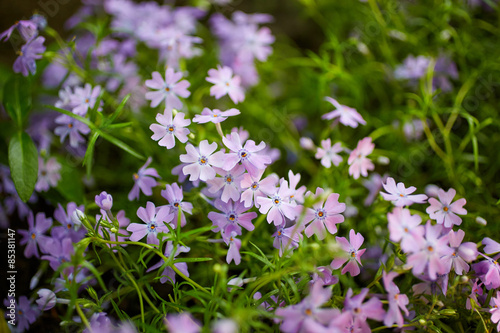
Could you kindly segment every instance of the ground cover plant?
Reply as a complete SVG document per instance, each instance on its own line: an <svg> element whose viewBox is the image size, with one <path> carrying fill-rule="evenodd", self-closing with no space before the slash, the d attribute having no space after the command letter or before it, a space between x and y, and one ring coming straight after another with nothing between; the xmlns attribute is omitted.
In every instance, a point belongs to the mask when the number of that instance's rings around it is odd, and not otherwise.
<svg viewBox="0 0 500 333"><path fill-rule="evenodd" d="M14 23L0 35L0 41L12 44L16 60L0 68L0 145L0 220L7 286L3 301L1 331L100 332L367 332L374 331L459 332L500 332L500 305L499 168L500 122L498 117L500 76L499 11L496 1L345 1L315 0L237 4L227 0L172 2L117 0L89 0L66 22L64 31L55 31L41 13Z"/></svg>

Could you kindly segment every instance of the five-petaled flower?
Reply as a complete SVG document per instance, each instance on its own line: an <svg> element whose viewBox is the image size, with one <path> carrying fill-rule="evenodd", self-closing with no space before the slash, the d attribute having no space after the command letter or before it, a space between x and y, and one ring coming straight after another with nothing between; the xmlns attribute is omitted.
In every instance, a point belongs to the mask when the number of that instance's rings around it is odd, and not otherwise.
<svg viewBox="0 0 500 333"><path fill-rule="evenodd" d="M227 94L235 104L243 101L245 97L244 92L240 85L241 81L240 76L236 75L233 76L233 72L231 68L227 66L222 67L218 65L217 69L210 69L208 72L209 76L205 80L215 85L210 88L210 95L218 99Z"/></svg>
<svg viewBox="0 0 500 333"><path fill-rule="evenodd" d="M334 259L331 263L332 269L336 269L340 268L343 264L347 262L341 272L343 274L349 272L351 276L357 276L360 272L360 267L361 263L360 258L367 249L359 249L364 241L364 237L360 233L356 233L352 228L349 233L349 241L344 237L336 237L337 242L345 253L345 255L339 257Z"/></svg>
<svg viewBox="0 0 500 333"><path fill-rule="evenodd" d="M156 120L159 124L151 124L149 128L154 133L150 138L156 141L159 140L158 144L169 149L173 148L175 145L175 140L174 135L180 142L184 143L187 142L190 130L184 127L189 125L192 121L189 119L184 119L185 114L181 112L177 113L173 119L172 110L166 108L164 114L157 113Z"/></svg>
<svg viewBox="0 0 500 333"><path fill-rule="evenodd" d="M156 169L152 168L147 168L152 161L153 158L149 157L146 162L138 171L138 172L133 174L134 185L132 189L128 195L128 199L131 201L139 198L140 194L139 188L146 196L152 195L152 188L157 185L157 180L153 177L160 178Z"/></svg>
<svg viewBox="0 0 500 333"><path fill-rule="evenodd" d="M323 115L322 119L332 120L331 119L339 118L340 123L347 126L354 128L358 127L358 124L366 125L366 122L360 114L353 108L343 105L339 103L334 99L330 97L325 97L325 100L333 104L337 109Z"/></svg>
<svg viewBox="0 0 500 333"><path fill-rule="evenodd" d="M446 228L450 228L454 225L461 225L462 219L455 214L463 215L467 214L467 210L462 207L466 204L466 200L462 198L452 203L452 201L456 194L456 192L453 188L449 188L448 193L441 189L438 190L438 195L439 201L436 199L431 197L428 201L430 205L426 210L430 217L430 218L435 220L439 224L443 224Z"/></svg>
<svg viewBox="0 0 500 333"><path fill-rule="evenodd" d="M164 223L170 223L174 218L174 214L170 212L169 207L160 207L157 211L154 204L148 201L146 207L139 207L137 211L137 216L145 223L132 223L127 227L127 231L133 232L129 237L131 241L138 241L147 235L147 243L159 245L158 233L162 232L164 233L168 233L169 229Z"/></svg>
<svg viewBox="0 0 500 333"><path fill-rule="evenodd" d="M369 171L374 169L374 165L370 159L366 157L372 153L375 146L372 142L371 137L366 137L358 142L357 146L350 154L348 159L349 169L349 174L353 176L354 179L358 179L361 174L365 178Z"/></svg>
<svg viewBox="0 0 500 333"><path fill-rule="evenodd" d="M147 92L145 96L147 100L151 100L151 107L157 107L164 99L166 104L166 109L170 110L175 109L182 109L182 103L178 96L186 98L191 94L187 89L191 84L186 80L180 81L182 77L182 72L175 72L172 67L167 67L165 74L165 81L160 73L156 71L152 73L152 79L146 81L145 83L147 87L157 90L153 91Z"/></svg>
<svg viewBox="0 0 500 333"><path fill-rule="evenodd" d="M405 188L404 183L400 182L396 185L395 181L392 177L388 177L386 182L382 187L389 193L380 192L384 199L393 203L396 207L409 206L415 203L423 203L427 200L427 196L424 194L412 195L410 194L416 191L416 187L412 186Z"/></svg>

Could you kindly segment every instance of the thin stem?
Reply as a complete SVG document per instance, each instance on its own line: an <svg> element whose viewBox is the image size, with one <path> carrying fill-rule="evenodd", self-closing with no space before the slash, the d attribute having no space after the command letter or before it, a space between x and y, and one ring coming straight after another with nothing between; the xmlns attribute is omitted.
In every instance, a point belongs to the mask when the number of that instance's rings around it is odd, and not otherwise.
<svg viewBox="0 0 500 333"><path fill-rule="evenodd" d="M93 331L85 315L80 307L80 306L77 302L75 308L87 329L91 332L93 332Z"/></svg>

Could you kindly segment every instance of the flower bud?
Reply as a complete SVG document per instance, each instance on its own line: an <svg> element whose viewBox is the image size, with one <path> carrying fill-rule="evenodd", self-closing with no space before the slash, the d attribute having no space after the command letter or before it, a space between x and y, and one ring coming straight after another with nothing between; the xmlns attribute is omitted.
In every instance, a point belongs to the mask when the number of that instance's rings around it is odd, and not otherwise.
<svg viewBox="0 0 500 333"><path fill-rule="evenodd" d="M479 224L485 226L487 225L487 221L483 218L479 216L477 216L475 221Z"/></svg>
<svg viewBox="0 0 500 333"><path fill-rule="evenodd" d="M104 191L97 195L95 197L95 201L98 206L102 209L106 211L109 211L112 207L113 203L113 199L111 195Z"/></svg>

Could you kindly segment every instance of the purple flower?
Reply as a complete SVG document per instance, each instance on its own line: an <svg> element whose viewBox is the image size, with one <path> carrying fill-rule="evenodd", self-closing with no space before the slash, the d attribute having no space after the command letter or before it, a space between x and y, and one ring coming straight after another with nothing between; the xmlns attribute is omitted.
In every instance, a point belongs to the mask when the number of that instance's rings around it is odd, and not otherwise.
<svg viewBox="0 0 500 333"><path fill-rule="evenodd" d="M236 165L232 170L226 171L222 169L218 168L214 168L217 173L223 177L216 177L210 180L207 180L208 190L212 193L218 193L222 189L221 197L220 197L222 201L226 202L230 199L236 201L240 199L240 194L241 190L239 185L243 174L245 171L243 165Z"/></svg>
<svg viewBox="0 0 500 333"><path fill-rule="evenodd" d="M325 325L340 314L337 309L326 309L319 308L330 299L332 292L330 288L323 288L323 284L320 282L316 282L312 287L308 296L303 299L300 303L283 308L278 308L276 311L276 315L283 318L280 327L281 331L286 333L313 332L305 329L309 324L309 322L316 322Z"/></svg>
<svg viewBox="0 0 500 333"><path fill-rule="evenodd" d="M84 87L75 87L74 93L69 96L69 104L73 107L72 112L78 115L83 116L87 114L88 110L94 108L96 101L98 97L101 92L101 87L97 86L93 88L89 83L86 83ZM100 107L98 111L102 111Z"/></svg>
<svg viewBox="0 0 500 333"><path fill-rule="evenodd" d="M271 236L274 237L273 246L274 248L279 249L279 256L281 257L284 253L288 251L292 252L294 248L298 248L298 245L303 236L302 237L303 226L295 224L289 227L285 227L284 223L276 227L277 228L276 232Z"/></svg>
<svg viewBox="0 0 500 333"><path fill-rule="evenodd" d="M428 221L425 227L425 235L424 237L419 234L414 234L415 236L412 242L407 243L408 252L413 253L407 257L407 265L412 267L412 273L416 276L421 275L425 270L428 274L431 280L436 280L438 274L445 274L449 272L443 258L445 256L453 254L453 250L448 246L448 234L441 236L442 229L442 225L431 225L430 221Z"/></svg>
<svg viewBox="0 0 500 333"><path fill-rule="evenodd" d="M182 188L176 182L171 185L167 184L166 189L161 191L161 195L169 202L170 213L174 213L174 218L172 222L176 227L177 225L179 207L181 211L180 213L181 215L181 227L185 226L186 222L186 218L184 212L189 213L187 214L192 214L193 205L191 203L183 201L183 192Z"/></svg>
<svg viewBox="0 0 500 333"><path fill-rule="evenodd" d="M232 108L226 111L220 111L219 109L215 109L211 110L207 108L204 108L201 113L201 115L195 115L193 122L200 123L208 123L206 122L218 123L222 122L228 118L226 117L232 116L239 115L240 111L234 108Z"/></svg>
<svg viewBox="0 0 500 333"><path fill-rule="evenodd" d="M387 178L387 173L383 176L377 173L373 173L367 180L363 180L363 186L364 186L369 190L369 194L366 198L364 202L365 207L366 206L370 206L378 195L380 191L382 188L383 182L385 182Z"/></svg>
<svg viewBox="0 0 500 333"><path fill-rule="evenodd" d="M330 97L325 97L325 100L333 104L337 109L323 115L321 119L325 119L329 120L334 119L338 117L340 122L344 125L349 126L353 128L357 128L359 123L365 126L366 122L360 114L354 109L350 107L343 105L339 104L336 100Z"/></svg>
<svg viewBox="0 0 500 333"><path fill-rule="evenodd" d="M453 251L451 254L443 256L442 259L447 267L446 271L450 271L453 267L456 274L461 275L469 271L469 265L465 262L471 262L475 260L478 256L477 245L471 242L461 243L466 233L460 229L456 233L451 229L448 235L449 246Z"/></svg>
<svg viewBox="0 0 500 333"><path fill-rule="evenodd" d="M158 144L169 149L173 148L175 146L175 142L174 135L180 142L185 143L188 139L187 135L190 133L190 130L184 127L189 125L192 121L188 119L184 119L185 114L181 112L176 114L172 121L172 110L166 108L163 115L158 113L156 117L156 121L160 124L153 124L149 127L154 133L150 138L156 141L160 140Z"/></svg>
<svg viewBox="0 0 500 333"><path fill-rule="evenodd" d="M39 298L36 302L39 306L40 310L45 311L52 309L56 304L56 294L51 290L44 288L41 289L37 291Z"/></svg>
<svg viewBox="0 0 500 333"><path fill-rule="evenodd" d="M86 141L81 135L81 134L85 135L90 133L90 129L87 125L72 117L63 114L59 116L54 121L61 126L56 127L54 131L56 135L60 136L60 142L62 143L69 134L70 146L74 148L78 148L81 142L82 143Z"/></svg>
<svg viewBox="0 0 500 333"><path fill-rule="evenodd" d="M48 249L48 244L53 240L49 237L43 234L52 226L52 218L46 218L45 213L37 213L36 218L36 224L34 223L34 219L33 212L30 211L28 217L28 222L29 230L19 230L19 234L24 238L20 240L20 245L27 245L24 252L25 257L29 258L33 256L40 258L37 246L38 245L43 253L47 253Z"/></svg>
<svg viewBox="0 0 500 333"><path fill-rule="evenodd" d="M286 198L290 195L290 191L288 187L288 183L285 179L285 181L281 182L279 189L272 194L267 197L259 197L256 199L258 204L260 205L259 210L261 214L267 214L267 219L268 223L274 222L276 226L284 225L285 221L285 217L291 220L295 219L297 214L296 207L296 203L294 202L289 203L284 200Z"/></svg>
<svg viewBox="0 0 500 333"><path fill-rule="evenodd" d="M394 242L401 242L401 247L403 251L408 252L409 248L407 246L408 242L412 242L415 233L419 232L424 230L416 227L421 224L422 218L418 215L411 215L410 211L406 208L399 207L395 207L393 211L387 214L388 223L389 235L390 240Z"/></svg>
<svg viewBox="0 0 500 333"><path fill-rule="evenodd" d="M415 191L417 187L411 186L407 189L401 181L396 185L395 181L392 177L388 177L386 184L383 184L384 189L389 193L380 192L384 199L393 203L396 207L409 206L415 203L423 203L427 200L427 196L423 194L413 195L409 195Z"/></svg>
<svg viewBox="0 0 500 333"><path fill-rule="evenodd" d="M127 230L133 233L129 236L130 240L135 242L140 240L147 235L147 243L159 245L158 233L162 232L167 233L171 230L163 223L170 223L174 218L174 214L170 212L169 208L164 206L157 210L153 202L148 201L146 207L139 207L137 211L137 216L146 224L140 223L131 223L127 228Z"/></svg>
<svg viewBox="0 0 500 333"><path fill-rule="evenodd" d="M474 304L474 307L480 307L480 302L479 304L478 296L483 296L484 291L482 287L481 287L483 283L479 283L479 279L475 279L470 281L471 285L472 284L471 288L471 292L468 297L466 303L466 309L468 310L472 310Z"/></svg>
<svg viewBox="0 0 500 333"><path fill-rule="evenodd" d="M224 166L223 165L224 170L232 170L236 164L241 163L250 174L253 177L257 177L259 170L265 169L267 165L271 163L271 159L266 155L258 154L267 146L263 141L257 146L253 140L248 140L247 139L243 147L239 134L237 132L233 132L222 139L224 144L231 151L225 155Z"/></svg>
<svg viewBox="0 0 500 333"><path fill-rule="evenodd" d="M165 74L165 81L160 73L156 71L152 73L152 80L146 80L146 86L153 89L158 89L155 91L146 92L146 99L151 101L151 107L157 107L164 99L166 103L166 109L170 110L175 109L182 109L182 103L178 97L178 96L186 98L191 94L187 89L191 84L186 80L180 81L182 77L182 72L175 72L172 67L167 67Z"/></svg>
<svg viewBox="0 0 500 333"><path fill-rule="evenodd" d="M231 68L226 66L222 67L219 64L217 69L210 69L208 72L209 76L205 79L209 82L215 85L210 88L210 95L218 99L227 94L235 104L243 101L245 97L243 89L240 87L241 79L238 75L233 76L233 72Z"/></svg>
<svg viewBox="0 0 500 333"><path fill-rule="evenodd" d="M224 153L220 151L215 153L213 152L218 148L216 143L209 144L207 139L200 142L199 148L195 148L192 144L186 144L186 150L187 154L180 155L180 161L187 164L181 169L185 175L190 175L189 181L201 180L206 181L215 178L216 172L211 166L222 167L224 163Z"/></svg>
<svg viewBox="0 0 500 333"><path fill-rule="evenodd" d="M20 296L17 303L15 298L6 298L3 303L6 308L5 310L5 314L9 320L15 319L15 326L11 326L10 325L11 330L14 327L18 330L15 331L23 332L29 329L29 326L36 321L37 318L40 314L38 307L31 304L29 300L26 296ZM14 310L9 310L9 308Z"/></svg>
<svg viewBox="0 0 500 333"><path fill-rule="evenodd" d="M315 233L320 241L326 237L326 229L332 235L337 232L336 224L344 222L344 218L340 213L345 212L346 204L338 202L339 194L335 193L330 194L326 200L320 200L324 191L322 188L318 187L314 196L314 200L313 208L307 208L303 222L307 224L310 223L305 229L305 233L307 237L311 237Z"/></svg>
<svg viewBox="0 0 500 333"><path fill-rule="evenodd" d="M34 74L36 73L36 64L35 60L43 58L41 53L45 52L46 48L43 44L46 38L40 36L30 40L24 45L21 47L20 54L14 63L13 67L14 73L22 73L26 78L29 73Z"/></svg>
<svg viewBox="0 0 500 333"><path fill-rule="evenodd" d="M61 177L60 172L61 166L55 158L49 158L45 164L43 158L39 157L38 160L39 165L38 172L38 177L37 182L34 189L38 192L43 192L47 191L51 187L56 187Z"/></svg>
<svg viewBox="0 0 500 333"><path fill-rule="evenodd" d="M366 157L372 153L375 146L372 142L371 137L366 137L358 142L357 147L351 152L348 160L349 168L349 174L353 176L354 179L359 179L360 174L364 177L368 176L368 171L374 169L374 165L371 160Z"/></svg>
<svg viewBox="0 0 500 333"><path fill-rule="evenodd" d="M366 321L367 318L379 321L383 321L385 314L382 305L382 303L378 298L374 297L363 303L363 301L369 292L369 288L363 288L359 294L354 296L351 288L349 288L346 294L344 302L344 309L343 311L350 314L353 321L353 325L358 328L362 332L371 332Z"/></svg>
<svg viewBox="0 0 500 333"><path fill-rule="evenodd" d="M337 242L345 253L345 255L340 257L333 260L330 265L332 269L336 269L340 268L343 264L347 262L340 274L346 274L344 273L349 272L351 276L356 276L361 272L359 267L361 264L360 258L367 249L359 249L364 241L364 237L360 233L356 233L352 228L349 233L349 241L344 237L336 237Z"/></svg>
<svg viewBox="0 0 500 333"><path fill-rule="evenodd" d="M172 255L173 249L174 251L174 246L172 241L168 241L165 250L164 255L168 258L173 257L174 260L181 253L186 253L190 251L190 248L185 246L177 246L176 253ZM163 284L169 281L173 284L175 284L175 276L176 274L172 267L166 266L161 275L160 282ZM187 268L187 263L183 262L173 264L177 269L187 277L189 277L188 266ZM147 272L160 268L165 263L163 258L159 262L148 269Z"/></svg>
<svg viewBox="0 0 500 333"><path fill-rule="evenodd" d="M239 251L241 247L241 240L238 239L235 231L233 231L228 235L230 236L225 236L227 235L223 233L225 242L229 247L226 257L226 261L229 265L233 259L236 265L239 265L241 261L241 256Z"/></svg>
<svg viewBox="0 0 500 333"><path fill-rule="evenodd" d="M104 191L97 195L95 197L95 202L99 208L104 210L107 211L111 210L113 203L113 197L105 191Z"/></svg>
<svg viewBox="0 0 500 333"><path fill-rule="evenodd" d="M316 159L321 159L321 163L324 167L329 168L333 165L338 166L342 161L342 157L338 153L343 151L343 149L340 142L338 142L331 147L331 142L330 138L321 141L321 147L323 148L318 147L315 156Z"/></svg>
<svg viewBox="0 0 500 333"><path fill-rule="evenodd" d="M462 198L452 203L452 201L456 194L456 192L453 188L449 188L448 193L441 189L438 190L439 201L434 198L429 198L428 203L429 201L430 205L426 210L430 217L430 218L435 220L439 224L443 224L445 228L450 228L454 225L461 225L462 219L455 214L463 215L467 214L467 210L462 207L466 204L466 200Z"/></svg>
<svg viewBox="0 0 500 333"><path fill-rule="evenodd" d="M75 243L79 241L84 238L86 232L85 228L80 228L81 224L79 220L77 224L74 223L72 216L78 208L81 211L85 210L83 205L78 206L73 202L69 202L66 207L66 212L63 207L58 202L58 206L54 212L54 217L62 226L56 226L52 228L51 233L54 239L63 239L69 237Z"/></svg>
<svg viewBox="0 0 500 333"><path fill-rule="evenodd" d="M251 221L257 217L257 213L254 212L244 213L248 210L242 202L229 200L227 203L217 198L214 203L214 207L224 213L210 212L208 213L208 217L217 228L215 231L221 230L224 234L229 235L234 231L237 235L241 235L241 227L242 227L249 231L254 230L254 226Z"/></svg>
<svg viewBox="0 0 500 333"><path fill-rule="evenodd" d="M483 281L484 285L488 290L493 289L500 287L500 266L498 262L498 256L491 258L487 256L481 255L487 259L482 261L481 261L472 265L476 275Z"/></svg>
<svg viewBox="0 0 500 333"><path fill-rule="evenodd" d="M316 268L311 277L311 279L310 284L314 284L315 282L320 281L325 286L336 284L339 282L339 278L335 275L332 275L332 269L328 266L321 266Z"/></svg>
<svg viewBox="0 0 500 333"><path fill-rule="evenodd" d="M404 323L404 319L401 313L402 309L408 317L409 312L406 307L409 303L408 297L404 294L400 294L400 291L397 285L393 282L394 278L398 276L398 273L394 272L386 273L384 270L383 275L383 283L385 288L388 293L389 308L386 314L385 313L384 324L386 326L391 326L395 323L400 327L402 327Z"/></svg>
<svg viewBox="0 0 500 333"><path fill-rule="evenodd" d="M486 237L482 240L482 244L485 245L484 250L483 248L484 253L489 254L500 252L500 244L492 239L488 237Z"/></svg>
<svg viewBox="0 0 500 333"><path fill-rule="evenodd" d="M394 75L396 79L414 79L412 80L418 79L425 75L431 59L429 57L421 56L415 57L411 55L405 59L403 64L398 66L395 70Z"/></svg>
<svg viewBox="0 0 500 333"><path fill-rule="evenodd" d="M218 319L212 326L212 333L237 333L238 331L238 325L234 320L230 319Z"/></svg>
<svg viewBox="0 0 500 333"><path fill-rule="evenodd" d="M198 321L193 319L189 313L184 313L180 314L170 314L166 316L165 323L166 327L168 328L168 332L173 333L197 333L201 332L201 326Z"/></svg>
<svg viewBox="0 0 500 333"><path fill-rule="evenodd" d="M38 28L36 22L31 19L29 20L19 20L13 25L5 31L0 34L0 41L4 40L5 41L9 40L12 33L15 29L17 29L22 38L27 42L31 40L38 35Z"/></svg>
<svg viewBox="0 0 500 333"><path fill-rule="evenodd" d="M256 178L247 173L244 174L240 182L240 187L242 191L240 200L244 203L245 207L251 207L255 201L255 205L258 209L260 207L256 201L258 197L264 197L268 195L272 195L276 190L276 186L279 180L277 175L272 174L261 180L261 178L265 170L261 170Z"/></svg>
<svg viewBox="0 0 500 333"><path fill-rule="evenodd" d="M490 301L490 306L492 307L488 310L491 314L491 321L494 323L498 323L497 327L497 331L500 331L500 293L498 290L496 296L497 297L492 297Z"/></svg>
<svg viewBox="0 0 500 333"><path fill-rule="evenodd" d="M47 243L46 249L48 254L41 257L42 260L48 260L51 268L55 271L57 271L60 265L71 261L71 257L74 253L74 248L72 240L69 238L65 238L61 240L56 240L52 239ZM72 273L75 267L72 266L67 266L63 271L64 274L68 275Z"/></svg>
<svg viewBox="0 0 500 333"><path fill-rule="evenodd" d="M297 190L296 188L301 178L300 172L294 175L291 169L288 173L289 183L289 188L290 192L289 197L290 202L293 201L300 203L304 203L304 194L306 191L306 186L304 185L300 187ZM284 179L280 180L283 181Z"/></svg>
<svg viewBox="0 0 500 333"><path fill-rule="evenodd" d="M131 201L139 198L140 194L139 188L146 196L152 195L152 188L157 186L157 180L152 177L160 178L155 168L147 168L152 161L153 158L149 157L146 162L138 171L138 172L133 174L134 185L132 189L128 195L128 200Z"/></svg>

